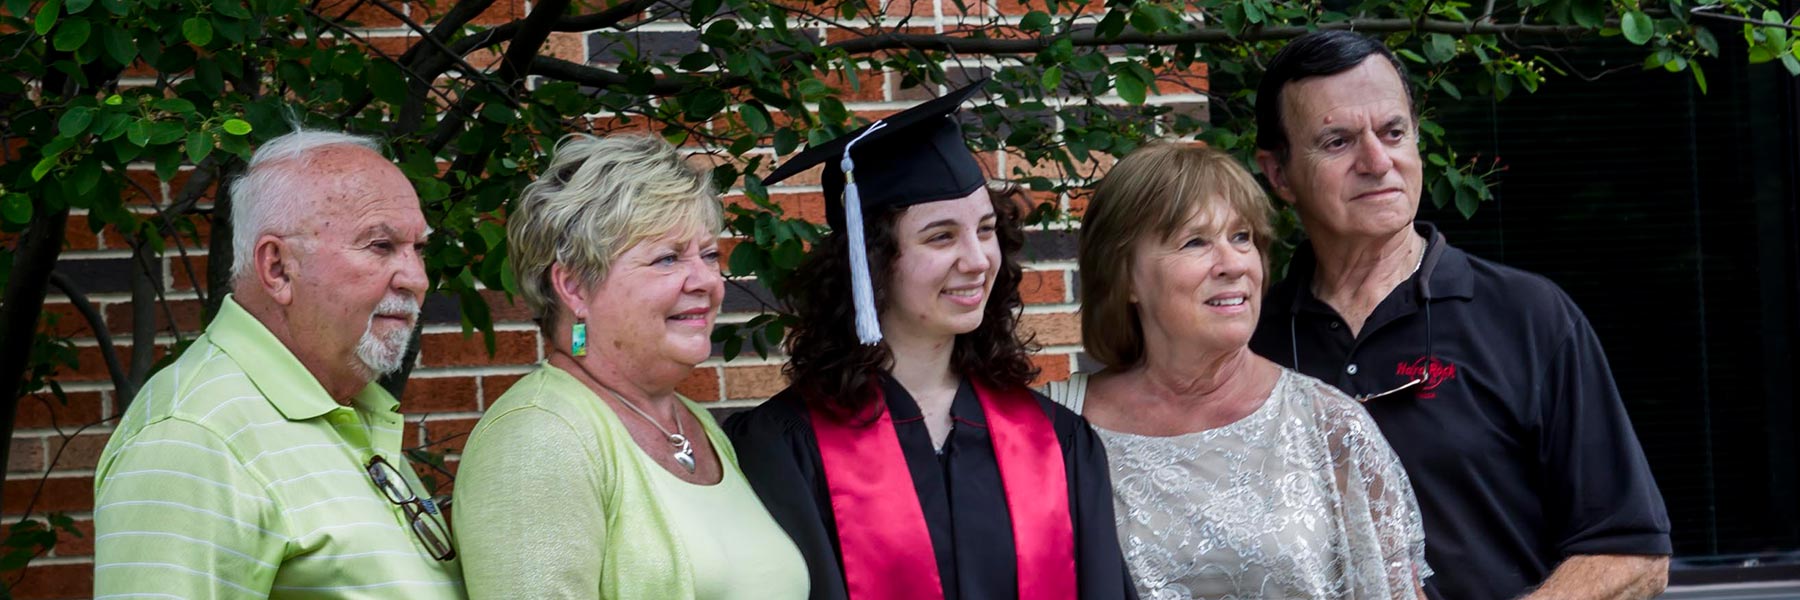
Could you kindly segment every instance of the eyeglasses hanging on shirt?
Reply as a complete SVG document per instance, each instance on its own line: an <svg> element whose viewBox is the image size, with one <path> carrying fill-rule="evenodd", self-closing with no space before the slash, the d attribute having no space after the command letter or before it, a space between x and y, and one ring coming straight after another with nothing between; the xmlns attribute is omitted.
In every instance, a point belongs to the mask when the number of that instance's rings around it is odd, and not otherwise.
<svg viewBox="0 0 1800 600"><path fill-rule="evenodd" d="M383 457L376 455L367 464L366 469L372 480L390 502L402 507L411 529L433 558L440 561L452 560L456 556L447 524L443 518L438 503L428 498L421 498L415 494L397 469L385 461Z"/></svg>
<svg viewBox="0 0 1800 600"><path fill-rule="evenodd" d="M1429 274L1432 270L1425 267L1428 261L1435 267L1435 261L1430 254L1430 245L1429 240L1415 272L1425 274L1418 277L1421 300L1425 316L1425 327L1426 367L1420 370L1419 376L1383 392L1350 395L1358 402L1363 403L1399 394L1406 390L1420 387L1430 381L1430 365L1436 362L1431 314L1431 300ZM1298 351L1297 334L1297 311L1290 311L1290 346L1294 370L1301 371Z"/></svg>

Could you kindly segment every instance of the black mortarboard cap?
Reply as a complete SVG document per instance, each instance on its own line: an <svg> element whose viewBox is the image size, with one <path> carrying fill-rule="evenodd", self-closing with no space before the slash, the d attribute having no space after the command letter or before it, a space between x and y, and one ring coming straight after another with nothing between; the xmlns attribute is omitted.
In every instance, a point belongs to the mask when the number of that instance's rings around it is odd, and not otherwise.
<svg viewBox="0 0 1800 600"><path fill-rule="evenodd" d="M828 165L821 177L826 203L827 218L832 228L844 227L845 208L842 201L846 178L839 164L846 148L854 141L852 156L864 214L876 213L876 209L901 208L922 203L966 197L987 182L986 176L966 145L960 125L954 115L961 105L980 90L986 79L898 113L820 145L812 146L784 163L763 181L770 185L821 164Z"/></svg>
<svg viewBox="0 0 1800 600"><path fill-rule="evenodd" d="M953 114L987 82L983 79L944 96L912 107L821 145L810 147L785 163L763 180L769 185L821 164L827 165L821 179L825 194L828 223L846 233L851 270L852 300L855 307L857 336L863 344L874 345L882 340L874 302L863 228L863 215L878 209L897 209L928 202L956 199L968 196L986 183L985 175L964 142L961 127Z"/></svg>

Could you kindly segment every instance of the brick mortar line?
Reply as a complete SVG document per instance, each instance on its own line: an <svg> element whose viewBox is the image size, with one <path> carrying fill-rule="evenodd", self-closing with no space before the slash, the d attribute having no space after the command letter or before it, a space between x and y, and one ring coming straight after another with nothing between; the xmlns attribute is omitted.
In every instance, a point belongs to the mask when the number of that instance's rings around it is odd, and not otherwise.
<svg viewBox="0 0 1800 600"><path fill-rule="evenodd" d="M28 567L53 566L82 565L89 565L93 564L93 558L90 556L71 556L67 557L49 556L44 556L32 560Z"/></svg>
<svg viewBox="0 0 1800 600"><path fill-rule="evenodd" d="M525 331L534 332L539 330L537 325L528 321L496 321L493 325L496 333ZM453 323L437 324L425 324L422 330L422 335L435 335L449 333L463 333L462 325ZM469 333L468 339L473 340L480 339L480 331L472 328Z"/></svg>
<svg viewBox="0 0 1800 600"><path fill-rule="evenodd" d="M55 429L47 428L31 428L27 429L15 429L15 437L22 436L45 439L54 439L59 440L63 438L65 434L59 434ZM83 436L95 433L112 433L117 426L108 425L91 427L82 432ZM72 434L75 427L79 427L80 423L70 427L66 427L66 431Z"/></svg>
<svg viewBox="0 0 1800 600"><path fill-rule="evenodd" d="M422 416L424 423L430 423L457 419L480 418L484 412L457 411L455 412L401 413L407 424L417 424Z"/></svg>
<svg viewBox="0 0 1800 600"><path fill-rule="evenodd" d="M75 469L57 470L51 471L49 479L69 479L87 477L89 478L94 477L97 471L91 468L86 469ZM42 471L36 471L34 479L44 476Z"/></svg>
<svg viewBox="0 0 1800 600"><path fill-rule="evenodd" d="M21 521L22 515L14 513L7 513L2 517L0 517L0 523L9 526L17 523ZM64 514L77 521L93 519L93 511L85 511L83 512L64 512ZM34 510L34 516L43 516Z"/></svg>
<svg viewBox="0 0 1800 600"><path fill-rule="evenodd" d="M521 375L531 372L535 366L536 362L530 363L476 366L416 368L410 377L418 377L422 379L460 377L475 377Z"/></svg>

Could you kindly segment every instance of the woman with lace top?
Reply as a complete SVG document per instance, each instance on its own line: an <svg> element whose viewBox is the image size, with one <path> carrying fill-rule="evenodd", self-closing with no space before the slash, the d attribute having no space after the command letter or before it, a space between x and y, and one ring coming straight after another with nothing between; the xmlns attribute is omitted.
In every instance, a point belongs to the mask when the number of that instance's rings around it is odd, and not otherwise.
<svg viewBox="0 0 1800 600"><path fill-rule="evenodd" d="M1051 387L1050 396L1088 418L1109 454L1119 536L1141 597L1148 599L1203 598L1419 598L1426 567L1421 520L1410 483L1391 449L1360 405L1331 386L1274 364L1246 348L1260 312L1271 232L1267 198L1250 174L1223 153L1201 147L1163 143L1143 147L1118 163L1096 190L1081 228L1082 330L1087 353L1107 368Z"/></svg>

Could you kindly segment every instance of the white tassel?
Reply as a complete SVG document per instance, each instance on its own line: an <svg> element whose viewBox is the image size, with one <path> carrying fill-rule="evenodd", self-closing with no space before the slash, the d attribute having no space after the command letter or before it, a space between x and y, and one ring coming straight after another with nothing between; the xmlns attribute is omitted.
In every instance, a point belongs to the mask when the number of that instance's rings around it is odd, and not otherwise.
<svg viewBox="0 0 1800 600"><path fill-rule="evenodd" d="M876 345L883 339L878 320L874 299L863 224L862 205L854 174L854 163L851 157L851 149L865 137L886 126L885 121L877 121L863 133L846 145L840 164L846 180L844 191L845 217L851 267L852 297L856 315L856 330L860 342L865 345Z"/></svg>

